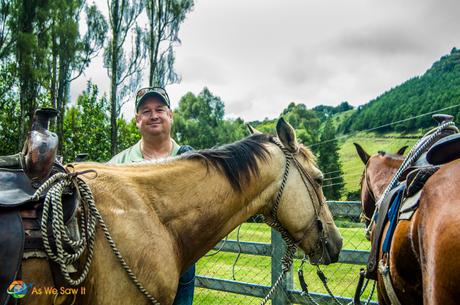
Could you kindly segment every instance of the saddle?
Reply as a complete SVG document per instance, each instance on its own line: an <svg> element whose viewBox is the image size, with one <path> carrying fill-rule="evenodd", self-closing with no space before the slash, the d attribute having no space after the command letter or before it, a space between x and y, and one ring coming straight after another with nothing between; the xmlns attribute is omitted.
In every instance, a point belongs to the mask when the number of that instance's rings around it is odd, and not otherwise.
<svg viewBox="0 0 460 305"><path fill-rule="evenodd" d="M28 252L44 250L40 229L44 200L48 189L36 200L33 195L36 191L49 177L59 172L66 172L65 168L56 160L57 144L57 136L47 130L49 120L58 113L53 109L38 109L35 114L31 131L26 142L23 152L14 155L0 156L0 270L0 305L8 304L10 295L6 293L8 287L12 282L20 277L20 269L23 258ZM78 204L77 193L73 186L64 191L62 200L64 215L64 221L67 225L73 218L76 213ZM52 268L53 274L57 279L57 269ZM47 231L51 233L51 226L49 222Z"/></svg>
<svg viewBox="0 0 460 305"><path fill-rule="evenodd" d="M392 235L397 223L401 220L410 220L412 216L418 208L419 200L423 187L428 179L443 165L456 159L460 158L460 133L456 127L451 127L446 129L435 139L435 143L426 149L426 150L416 162L414 166L405 171L399 185L389 192L387 196L383 199L377 215L376 225L373 235L372 246L368 260L366 278L377 280L377 276L379 249L382 239L385 238L384 249L388 250L391 243ZM453 120L453 116L443 115L435 115L434 118L440 123ZM385 237L383 235L384 228L389 221L390 223L389 228ZM396 214L391 215L391 208L397 208Z"/></svg>

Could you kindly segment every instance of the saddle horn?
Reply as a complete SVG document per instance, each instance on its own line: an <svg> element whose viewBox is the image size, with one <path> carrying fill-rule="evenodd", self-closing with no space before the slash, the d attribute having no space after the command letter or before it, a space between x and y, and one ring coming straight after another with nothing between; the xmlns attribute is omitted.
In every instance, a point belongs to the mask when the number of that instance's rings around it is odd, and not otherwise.
<svg viewBox="0 0 460 305"><path fill-rule="evenodd" d="M58 143L58 138L56 134L48 130L50 120L58 115L58 111L52 108L42 108L35 111L32 123L32 126L25 144L24 153L24 158L25 162L24 167L24 171L31 180L42 180L48 176L56 158Z"/></svg>
<svg viewBox="0 0 460 305"><path fill-rule="evenodd" d="M446 114L433 114L432 117L438 124L438 125L442 125L444 123L452 121L454 118L454 116Z"/></svg>

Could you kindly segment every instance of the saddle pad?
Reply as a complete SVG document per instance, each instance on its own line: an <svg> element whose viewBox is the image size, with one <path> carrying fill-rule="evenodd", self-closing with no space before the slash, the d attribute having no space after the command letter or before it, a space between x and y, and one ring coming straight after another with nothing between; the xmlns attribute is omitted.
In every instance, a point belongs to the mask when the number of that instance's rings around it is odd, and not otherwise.
<svg viewBox="0 0 460 305"><path fill-rule="evenodd" d="M21 219L17 210L7 209L1 209L0 212L0 288L0 305L8 304L9 294L7 294L7 288L16 278L23 256L24 236L24 231Z"/></svg>
<svg viewBox="0 0 460 305"><path fill-rule="evenodd" d="M430 149L427 154L427 161L434 165L438 165L447 163L456 159L460 158L460 134L456 133L445 137L435 143Z"/></svg>
<svg viewBox="0 0 460 305"><path fill-rule="evenodd" d="M31 181L24 172L23 170L0 169L0 207L11 207L20 205L31 200L36 190L32 185Z"/></svg>
<svg viewBox="0 0 460 305"><path fill-rule="evenodd" d="M394 231L398 222L398 217L400 205L401 204L404 191L404 187L397 192L397 193L388 211L388 218L389 224L388 229L385 236L382 247L382 253L384 254L389 252Z"/></svg>
<svg viewBox="0 0 460 305"><path fill-rule="evenodd" d="M412 196L408 198L403 202L401 207L400 209L399 220L410 220L417 208L418 208L420 196L421 196L422 190L420 190Z"/></svg>
<svg viewBox="0 0 460 305"><path fill-rule="evenodd" d="M373 237L370 254L369 255L367 266L366 278L377 280L377 268L378 267L377 260L379 251L380 243L383 234L383 230L388 219L387 216L390 205L393 202L394 198L402 188L405 188L405 183L402 183L396 187L392 190L389 193L386 197L382 202L378 212L378 217L375 228L373 233Z"/></svg>

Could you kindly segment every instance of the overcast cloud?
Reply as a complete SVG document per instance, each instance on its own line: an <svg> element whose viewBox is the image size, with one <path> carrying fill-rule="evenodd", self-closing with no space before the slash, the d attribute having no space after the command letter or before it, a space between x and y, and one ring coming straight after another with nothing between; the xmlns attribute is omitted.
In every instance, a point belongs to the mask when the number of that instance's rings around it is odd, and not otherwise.
<svg viewBox="0 0 460 305"><path fill-rule="evenodd" d="M182 83L168 86L173 108L177 106L181 96L190 91L197 94L206 86L226 103L226 116L251 120L277 117L290 102L304 103L310 108L320 104L335 105L347 100L353 105L363 104L413 76L420 75L442 56L449 53L453 47L460 47L460 17L460 1L450 0L406 1L392 0L379 1L359 0L310 1L300 0L196 0L195 7L181 27L180 34L182 45L176 49L176 70L182 77ZM109 94L109 79L100 59L92 63L85 76L72 84L71 93L73 100L85 87L85 82L89 79L98 84L102 92ZM124 108L125 117L133 117L133 103L128 103Z"/></svg>

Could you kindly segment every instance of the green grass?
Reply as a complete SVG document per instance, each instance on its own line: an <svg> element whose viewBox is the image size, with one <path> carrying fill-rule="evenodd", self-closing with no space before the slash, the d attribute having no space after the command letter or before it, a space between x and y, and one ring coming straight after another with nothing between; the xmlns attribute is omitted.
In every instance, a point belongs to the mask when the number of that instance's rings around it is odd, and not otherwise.
<svg viewBox="0 0 460 305"><path fill-rule="evenodd" d="M242 254L236 263L234 271L235 280L269 286L271 282L271 258L260 256ZM361 266L348 264L333 264L322 268L328 278L328 283L334 294L349 297L353 296ZM200 259L197 265L197 274L216 278L233 279L232 269L237 257L236 253L219 252L218 254ZM259 304L261 299L229 293L197 288L194 304ZM350 249L369 250L369 243L365 238L362 224L348 222L342 219L340 222L348 227L338 227L344 239L344 249ZM269 243L271 234L270 228L264 224L246 223L241 226L239 237L243 241L247 241ZM306 263L303 268L307 283L311 292L327 293L316 275L316 268ZM293 266L294 276L294 289L301 290L296 273L301 261L296 259ZM236 230L229 235L229 239L236 240L237 235Z"/></svg>

